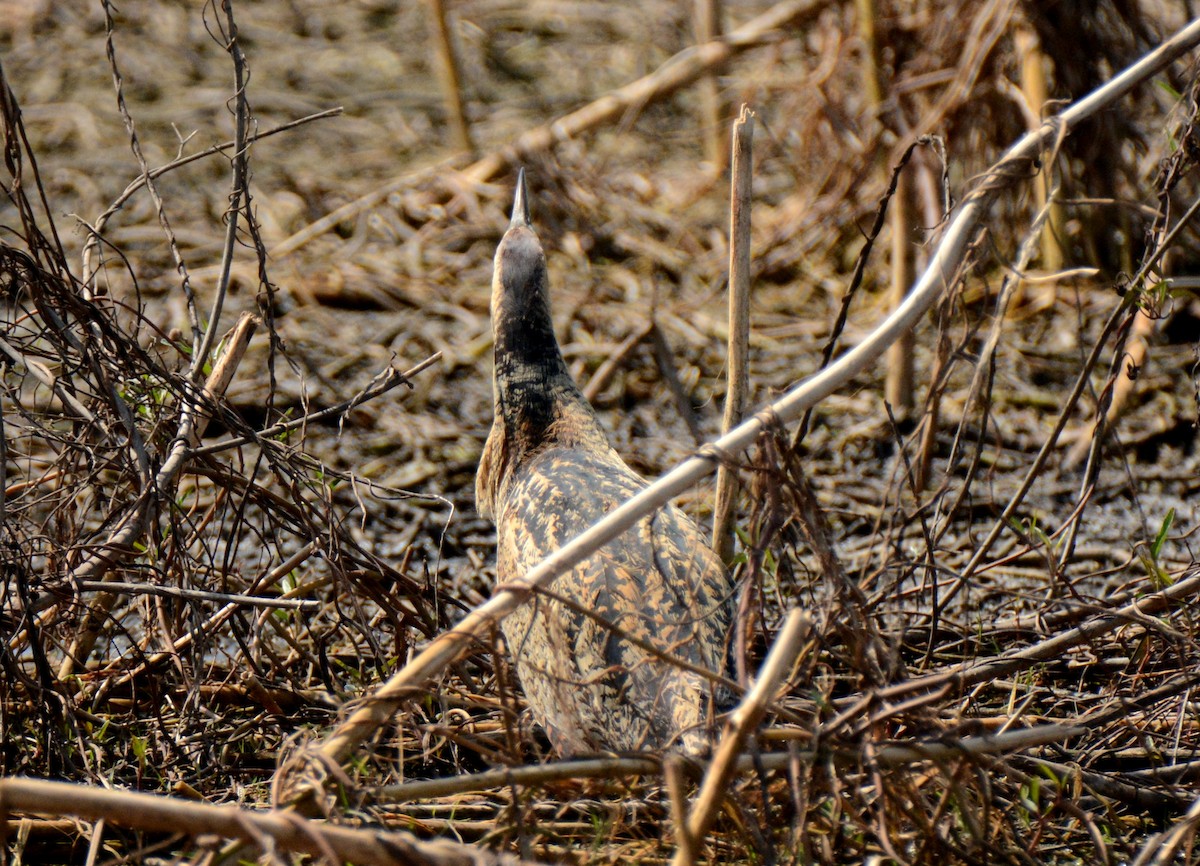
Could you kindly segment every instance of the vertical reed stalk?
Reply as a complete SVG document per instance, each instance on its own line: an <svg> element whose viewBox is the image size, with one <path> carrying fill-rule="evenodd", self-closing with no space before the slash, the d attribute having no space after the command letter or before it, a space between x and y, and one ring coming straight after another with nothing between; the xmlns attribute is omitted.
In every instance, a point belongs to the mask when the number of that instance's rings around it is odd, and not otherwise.
<svg viewBox="0 0 1200 866"><path fill-rule="evenodd" d="M1028 108L1031 128L1040 123L1041 115L1048 100L1048 88L1046 72L1046 59L1035 34L1026 28L1016 32L1015 45L1020 63L1020 87ZM1050 208L1049 217L1040 237L1041 265L1044 270L1053 272L1061 270L1065 261L1060 242L1062 235L1064 218L1061 205L1055 204ZM1044 164L1041 175L1034 184L1036 212L1040 212L1046 205L1051 184L1052 165ZM1053 302L1053 283L1046 283L1049 300Z"/></svg>
<svg viewBox="0 0 1200 866"><path fill-rule="evenodd" d="M464 108L461 89L458 59L443 0L426 0L429 11L435 57L435 64L444 102L447 119L451 127L456 146L463 150L474 153L474 146Z"/></svg>
<svg viewBox="0 0 1200 866"><path fill-rule="evenodd" d="M909 171L902 171L897 178L896 190L889 205L891 236L891 283L889 295L889 307L894 310L902 304L915 277L913 244L910 238L910 214L913 197ZM885 396L897 419L907 419L911 416L915 402L914 393L914 338L911 330L904 333L888 350L886 366Z"/></svg>
<svg viewBox="0 0 1200 866"><path fill-rule="evenodd" d="M752 185L752 153L754 113L744 104L733 127L730 231L729 282L729 342L727 364L727 390L722 433L726 433L741 424L744 415L748 389L749 298L750 290L750 244ZM737 473L734 467L722 464L717 474L713 538L713 549L726 564L732 560L734 546L733 527L738 487Z"/></svg>
<svg viewBox="0 0 1200 866"><path fill-rule="evenodd" d="M698 94L700 99L701 125L704 132L705 156L714 176L719 176L726 166L727 156L724 134L723 112L717 73L709 70L698 82ZM694 26L697 43L704 44L720 37L723 33L721 0L695 0L694 13Z"/></svg>

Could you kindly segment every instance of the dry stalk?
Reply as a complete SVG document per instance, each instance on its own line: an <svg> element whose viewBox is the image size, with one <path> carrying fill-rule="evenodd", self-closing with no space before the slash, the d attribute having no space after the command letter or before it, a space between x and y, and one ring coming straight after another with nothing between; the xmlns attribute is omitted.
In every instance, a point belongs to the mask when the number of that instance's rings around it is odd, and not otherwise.
<svg viewBox="0 0 1200 866"><path fill-rule="evenodd" d="M649 334L654 356L661 378L673 398L677 411L687 426L694 442L699 446L704 442L704 434L698 417L691 400L679 376L674 355L661 328L653 321Z"/></svg>
<svg viewBox="0 0 1200 866"><path fill-rule="evenodd" d="M726 373L727 389L721 433L726 434L743 422L748 393L749 372L748 361L750 328L751 252L751 228L754 113L744 104L733 127L730 229L728 320L729 326ZM722 464L717 471L716 492L712 546L719 558L728 565L732 560L735 546L734 527L737 503L738 481L736 466Z"/></svg>
<svg viewBox="0 0 1200 866"><path fill-rule="evenodd" d="M824 371L831 362L847 323L851 305L862 284L874 245L885 224L890 204L894 198L903 172L919 145L936 142L934 138L921 138L909 145L892 171L890 182L878 202L873 224L867 233L865 242L857 257L854 270L841 300L838 312L822 352L820 367ZM812 416L813 408L808 406L793 437L793 447L797 448L807 435ZM916 325L914 324L895 339L900 339Z"/></svg>
<svg viewBox="0 0 1200 866"><path fill-rule="evenodd" d="M292 813L277 811L257 812L231 805L216 805L177 798L25 778L0 779L0 816L6 821L14 811L95 820L142 830L196 836L211 834L240 841L253 847L265 848L264 842L288 852L306 853L340 862L393 866L398 862L435 866L515 866L522 861L512 856L446 840L422 841L405 832L354 829L308 820Z"/></svg>
<svg viewBox="0 0 1200 866"><path fill-rule="evenodd" d="M813 624L807 613L794 608L789 614L751 689L728 720L710 766L688 816L684 840L672 861L672 866L692 866L695 851L702 843L726 794L728 782L736 770L737 760L756 731L780 684L790 672L807 640Z"/></svg>
<svg viewBox="0 0 1200 866"><path fill-rule="evenodd" d="M710 172L718 178L725 167L727 151L725 147L723 109L718 79L715 73L710 71L703 75L698 82L698 91L700 102L700 120L705 142L705 152ZM723 0L694 0L693 21L697 43L702 45L720 38L723 32Z"/></svg>
<svg viewBox="0 0 1200 866"><path fill-rule="evenodd" d="M600 364L583 389L584 398L593 403L609 384L616 372L632 352L640 343L657 330L656 322L653 319L635 330Z"/></svg>
<svg viewBox="0 0 1200 866"><path fill-rule="evenodd" d="M862 62L862 79L865 90L867 104L872 111L877 111L883 102L881 77L879 67L879 50L876 29L877 10L874 0L855 0L856 19L858 34L863 43Z"/></svg>
<svg viewBox="0 0 1200 866"><path fill-rule="evenodd" d="M81 592L117 592L135 595L150 595L163 597L216 602L254 608L300 610L308 612L316 612L321 606L321 602L296 598L272 597L257 596L235 593L223 593L164 586L121 582L91 581L81 581L78 585Z"/></svg>
<svg viewBox="0 0 1200 866"><path fill-rule="evenodd" d="M889 207L889 221L891 233L891 283L888 304L894 309L901 304L912 283L914 272L914 255L911 218L913 199L913 185L909 175L902 171L898 175L895 191ZM896 417L902 421L909 420L915 404L914 389L915 360L914 356L915 340L911 331L899 338L889 349L887 354L885 384L885 398L893 408Z"/></svg>
<svg viewBox="0 0 1200 866"><path fill-rule="evenodd" d="M674 828L677 850L676 858L687 864L695 863L697 841L689 831L686 789L687 777L683 757L676 755L666 757L663 768L668 792L671 817Z"/></svg>
<svg viewBox="0 0 1200 866"><path fill-rule="evenodd" d="M875 362L899 336L910 329L943 292L957 270L965 252L998 193L1027 176L1026 168L1050 139L1117 100L1200 43L1200 21L1195 21L1117 76L1011 147L966 199L905 302L860 343L820 373L802 382L774 403L667 474L546 559L523 578L467 614L461 622L432 641L318 745L317 752L326 759L341 761L386 722L404 699L422 693L426 683L443 670L506 615L531 597L535 587L546 584L711 472L716 465L752 444L763 431L794 418ZM306 784L291 793L303 801L318 793Z"/></svg>
<svg viewBox="0 0 1200 866"><path fill-rule="evenodd" d="M1041 114L1048 101L1048 89L1046 71L1046 59L1036 35L1031 29L1019 28L1014 39L1020 67L1020 87L1033 128L1041 124ZM1053 161L1047 161L1043 166L1039 181L1033 184L1036 207L1039 212L1049 206L1049 219L1040 236L1041 266L1045 271L1056 272L1063 268L1064 258L1060 240L1063 236L1064 217L1061 204L1054 200L1052 187L1057 187L1053 180ZM1043 290L1047 293L1040 302L1047 306L1054 302L1054 284L1049 282Z"/></svg>
<svg viewBox="0 0 1200 866"><path fill-rule="evenodd" d="M893 308L899 306L913 281L914 269L911 220L912 202L912 182L901 170L896 179L888 216L891 234L891 290L888 304ZM867 105L877 122L883 120L878 116L883 104L883 84L879 66L879 49L875 26L877 11L874 0L856 0L857 28L864 47L862 53L862 77ZM913 358L914 343L911 332L901 336L888 351L885 380L885 397L899 418L905 420L911 415L914 403L913 388L914 363Z"/></svg>
<svg viewBox="0 0 1200 866"><path fill-rule="evenodd" d="M444 0L426 0L433 37L434 63L442 93L446 114L452 130L456 146L465 151L474 152L474 146L463 102L457 54Z"/></svg>

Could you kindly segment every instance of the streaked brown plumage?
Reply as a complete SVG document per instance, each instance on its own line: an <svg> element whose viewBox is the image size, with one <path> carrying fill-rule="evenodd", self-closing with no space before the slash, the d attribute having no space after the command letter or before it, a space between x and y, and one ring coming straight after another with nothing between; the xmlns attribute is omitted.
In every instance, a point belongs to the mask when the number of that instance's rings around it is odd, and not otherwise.
<svg viewBox="0 0 1200 866"><path fill-rule="evenodd" d="M495 346L495 415L477 475L476 498L479 513L495 518L498 537L497 577L501 583L518 577L647 485L613 450L593 410L570 377L552 330L544 252L529 220L523 169L518 178L512 221L496 252L491 300ZM537 597L505 619L503 631L532 711L558 751L567 755L601 750L674 749L695 753L707 749L710 687L706 679L655 658L587 616L546 597ZM692 521L672 505L641 522L556 581L552 592L599 615L623 632L648 641L661 650L714 671L724 671L731 590L729 576Z"/></svg>

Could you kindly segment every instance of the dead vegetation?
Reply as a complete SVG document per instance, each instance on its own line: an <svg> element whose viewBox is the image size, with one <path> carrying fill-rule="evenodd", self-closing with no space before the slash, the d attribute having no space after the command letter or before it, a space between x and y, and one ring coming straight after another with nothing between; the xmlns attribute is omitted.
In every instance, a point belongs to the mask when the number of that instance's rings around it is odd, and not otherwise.
<svg viewBox="0 0 1200 866"><path fill-rule="evenodd" d="M724 42L694 49L691 4L429 3L179 5L134 1L68 13L51 4L0 4L6 174L0 243L3 496L0 500L0 789L10 862L231 862L256 855L370 862L487 862L503 852L532 860L893 863L1192 862L1200 756L1194 534L1200 485L1200 303L1196 300L1197 80L1190 53L1060 139L1050 131L1039 161L983 177L1012 142L1149 52L1186 24L1187 4L970 2L725 4ZM712 69L726 120L745 102L755 110L748 406L761 407L862 340L887 312L891 232L919 273L972 193L991 183L996 195L947 291L914 329L912 410L904 412L879 363L740 454L738 678L748 697L712 767L685 766L642 755L556 763L528 719L495 630L474 613L491 595L491 529L470 506L474 470L490 416L488 277L516 159L530 167L537 227L550 250L560 342L632 466L656 478L718 435L727 331L728 185L709 165ZM468 615L482 626L470 644L414 669ZM773 645L785 686L748 688ZM905 222L880 208L902 163ZM807 610L812 629L776 643L788 610ZM238 815L300 798L317 822L273 812ZM692 514L710 518L711 487L683 496ZM458 75L448 74L440 23L456 39ZM1049 104L1031 103L1040 67ZM870 7L877 19L868 34L855 14ZM126 788L170 797L126 801ZM13 778L79 782L86 791Z"/></svg>

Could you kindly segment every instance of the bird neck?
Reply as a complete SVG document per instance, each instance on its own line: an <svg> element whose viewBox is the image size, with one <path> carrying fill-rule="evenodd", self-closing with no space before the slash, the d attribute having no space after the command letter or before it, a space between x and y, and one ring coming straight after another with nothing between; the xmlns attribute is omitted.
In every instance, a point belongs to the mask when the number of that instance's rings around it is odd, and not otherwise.
<svg viewBox="0 0 1200 866"><path fill-rule="evenodd" d="M495 366L494 387L497 421L503 423L516 445L530 448L561 438L578 439L590 432L577 428L598 426L590 407L571 377L554 334L548 300L543 289L523 296L504 297L494 311Z"/></svg>

